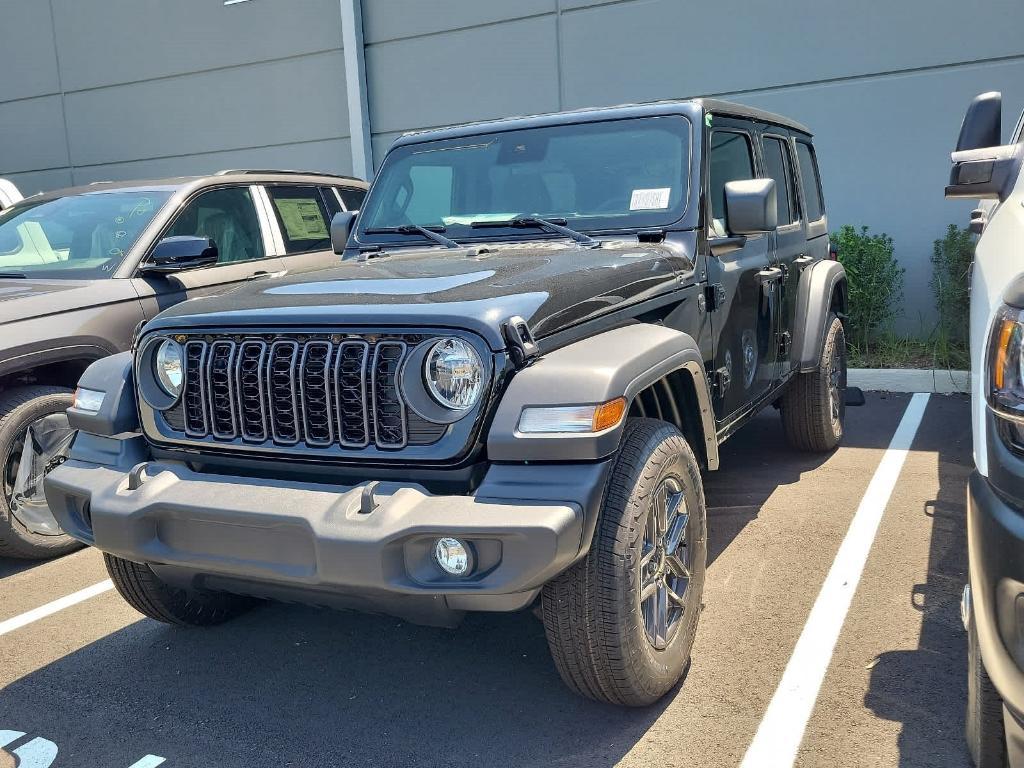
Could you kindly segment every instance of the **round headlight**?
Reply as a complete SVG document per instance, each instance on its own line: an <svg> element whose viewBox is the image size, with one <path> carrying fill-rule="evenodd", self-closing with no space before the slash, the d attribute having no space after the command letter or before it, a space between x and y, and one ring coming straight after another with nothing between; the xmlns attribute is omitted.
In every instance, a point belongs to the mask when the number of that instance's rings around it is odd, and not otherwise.
<svg viewBox="0 0 1024 768"><path fill-rule="evenodd" d="M180 394L183 380L183 359L181 346L173 340L167 339L160 344L154 359L154 366L157 379L162 389L169 395L176 398Z"/></svg>
<svg viewBox="0 0 1024 768"><path fill-rule="evenodd" d="M457 411L467 410L476 404L483 390L483 367L479 357L471 345L459 338L445 338L435 343L426 356L424 363L424 376L427 387L433 398L442 406Z"/></svg>

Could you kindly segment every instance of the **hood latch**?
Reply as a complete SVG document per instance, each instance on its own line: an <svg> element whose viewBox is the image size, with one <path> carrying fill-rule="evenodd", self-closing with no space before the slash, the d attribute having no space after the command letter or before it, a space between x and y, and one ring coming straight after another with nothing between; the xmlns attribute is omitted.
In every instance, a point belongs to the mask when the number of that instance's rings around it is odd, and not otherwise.
<svg viewBox="0 0 1024 768"><path fill-rule="evenodd" d="M540 351L526 321L521 316L513 316L503 324L503 334L507 342L514 365L519 368L525 367L531 360L539 355Z"/></svg>

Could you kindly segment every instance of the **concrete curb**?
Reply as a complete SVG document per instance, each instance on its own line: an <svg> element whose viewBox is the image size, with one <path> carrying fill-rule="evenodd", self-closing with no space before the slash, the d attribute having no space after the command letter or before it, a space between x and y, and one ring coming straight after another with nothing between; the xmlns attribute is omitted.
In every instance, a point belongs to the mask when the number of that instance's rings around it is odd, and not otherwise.
<svg viewBox="0 0 1024 768"><path fill-rule="evenodd" d="M848 369L848 384L869 391L907 392L918 392L948 394L953 393L968 393L970 389L970 371L955 370L901 369Z"/></svg>

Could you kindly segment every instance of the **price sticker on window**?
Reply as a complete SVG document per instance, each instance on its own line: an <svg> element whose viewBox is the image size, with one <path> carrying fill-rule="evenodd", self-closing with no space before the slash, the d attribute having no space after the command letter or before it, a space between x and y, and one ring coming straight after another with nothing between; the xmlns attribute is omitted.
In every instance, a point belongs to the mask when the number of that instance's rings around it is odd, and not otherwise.
<svg viewBox="0 0 1024 768"><path fill-rule="evenodd" d="M668 208L671 188L654 188L650 189L633 189L629 206L631 211L644 210L663 210Z"/></svg>

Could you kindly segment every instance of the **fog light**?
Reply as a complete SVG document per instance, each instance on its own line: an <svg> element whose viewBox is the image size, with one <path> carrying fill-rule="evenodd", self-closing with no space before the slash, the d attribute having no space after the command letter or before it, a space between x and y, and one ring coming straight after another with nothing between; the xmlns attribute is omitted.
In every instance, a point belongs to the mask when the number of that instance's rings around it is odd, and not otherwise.
<svg viewBox="0 0 1024 768"><path fill-rule="evenodd" d="M444 537L437 540L434 549L434 556L437 563L446 573L457 576L466 575L471 569L471 555L468 545L457 539L449 537Z"/></svg>
<svg viewBox="0 0 1024 768"><path fill-rule="evenodd" d="M78 387L74 395L73 406L77 409L85 412L94 413L98 413L102 406L105 395L104 392Z"/></svg>

